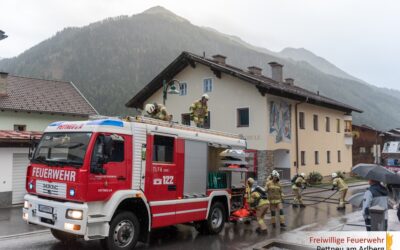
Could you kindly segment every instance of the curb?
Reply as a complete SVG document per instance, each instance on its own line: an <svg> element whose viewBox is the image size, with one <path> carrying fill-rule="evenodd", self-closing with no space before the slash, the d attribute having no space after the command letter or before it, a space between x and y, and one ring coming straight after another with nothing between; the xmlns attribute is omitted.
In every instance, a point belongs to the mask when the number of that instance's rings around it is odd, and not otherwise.
<svg viewBox="0 0 400 250"><path fill-rule="evenodd" d="M12 235L0 236L0 241L10 239L22 237L34 235L41 234L49 233L51 231L48 229L43 229L45 230L40 230L31 232L16 234Z"/></svg>

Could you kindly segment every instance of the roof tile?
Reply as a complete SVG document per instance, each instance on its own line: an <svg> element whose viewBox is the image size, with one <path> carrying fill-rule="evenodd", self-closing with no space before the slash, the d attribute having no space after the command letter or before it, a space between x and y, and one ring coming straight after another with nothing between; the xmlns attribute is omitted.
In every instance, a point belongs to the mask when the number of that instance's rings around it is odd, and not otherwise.
<svg viewBox="0 0 400 250"><path fill-rule="evenodd" d="M7 80L7 95L0 97L0 109L52 113L78 115L85 115L85 116L97 114L97 112L75 87L71 82L38 79L32 78L8 75Z"/></svg>

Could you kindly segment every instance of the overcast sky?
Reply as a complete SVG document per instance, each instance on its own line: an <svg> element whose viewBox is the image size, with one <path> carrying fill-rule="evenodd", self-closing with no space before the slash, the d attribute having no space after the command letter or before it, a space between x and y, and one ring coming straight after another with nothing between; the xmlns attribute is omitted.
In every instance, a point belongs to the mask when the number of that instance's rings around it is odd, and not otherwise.
<svg viewBox="0 0 400 250"><path fill-rule="evenodd" d="M184 1L180 0L159 1L155 0L83 0L79 1L63 0L2 0L0 6L0 28L10 37L0 42L0 57L14 57L66 27L86 25L113 16L137 14L153 6L160 5L187 19L195 25L211 27L225 33L238 36L251 44L278 51L286 47L305 48L330 61L345 71L374 85L400 89L398 81L400 77L400 2L385 0L248 0L231 0L227 1L211 0Z"/></svg>

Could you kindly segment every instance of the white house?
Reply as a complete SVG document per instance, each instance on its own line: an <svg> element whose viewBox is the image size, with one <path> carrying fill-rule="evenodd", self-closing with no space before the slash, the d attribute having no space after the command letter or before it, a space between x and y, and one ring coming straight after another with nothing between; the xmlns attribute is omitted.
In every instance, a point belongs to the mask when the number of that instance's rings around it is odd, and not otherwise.
<svg viewBox="0 0 400 250"><path fill-rule="evenodd" d="M248 69L243 69L227 64L225 55L216 55L211 58L207 58L187 52L183 52L129 101L125 106L142 109L144 104L154 102L163 103L163 82L169 83L173 78L180 82L180 95L168 94L165 103L175 122L190 123L188 115L190 105L204 93L210 95L209 106L210 118L208 122L211 129L219 130L244 135L248 142L248 147L257 151L258 168L257 172L260 179L264 179L266 174L274 168L282 172L285 179L297 172L309 173L316 170L325 176L335 171L350 172L352 161L351 112L363 112L351 106L296 86L293 79L289 78L283 81L283 65L276 62L270 62L271 76L263 75L261 67L249 65Z"/></svg>
<svg viewBox="0 0 400 250"><path fill-rule="evenodd" d="M41 133L48 124L55 121L76 120L88 119L89 115L96 115L97 112L79 91L72 82L67 82L37 79L25 77L13 76L0 71L0 170L2 174L0 176L0 206L8 206L12 204L22 203L25 192L25 180L26 168L29 164L28 155L28 151L30 143L30 137L33 136L40 139Z"/></svg>

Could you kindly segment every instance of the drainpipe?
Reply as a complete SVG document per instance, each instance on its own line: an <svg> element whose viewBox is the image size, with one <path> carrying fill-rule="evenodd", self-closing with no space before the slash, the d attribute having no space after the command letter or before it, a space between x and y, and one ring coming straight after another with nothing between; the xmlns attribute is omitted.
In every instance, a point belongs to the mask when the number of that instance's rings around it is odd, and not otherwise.
<svg viewBox="0 0 400 250"><path fill-rule="evenodd" d="M296 103L295 106L295 129L296 133L295 137L296 155L296 174L298 174L299 170L299 141L298 134L299 130L298 125L298 105L308 102L308 96L305 101Z"/></svg>

